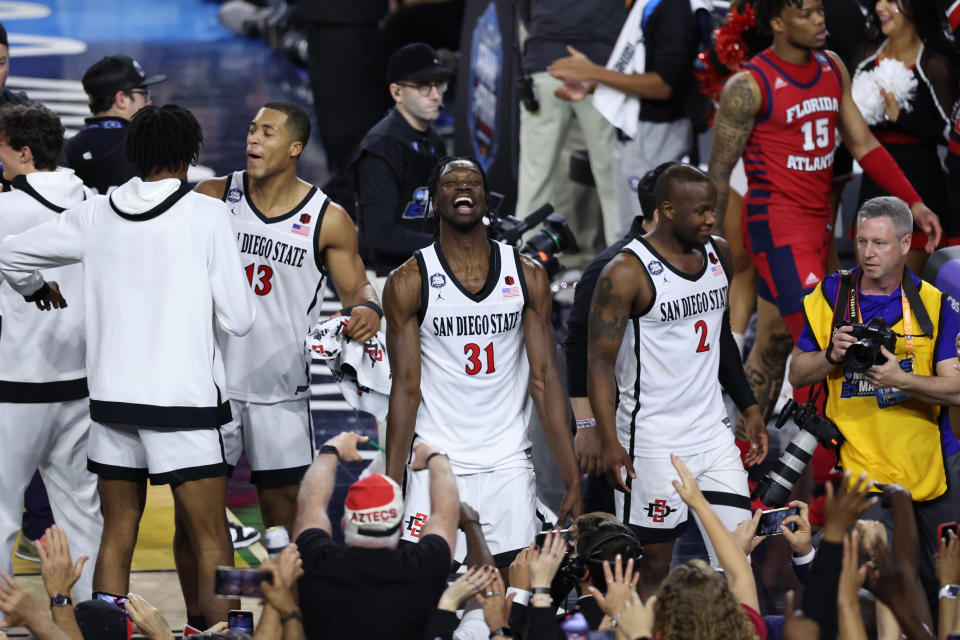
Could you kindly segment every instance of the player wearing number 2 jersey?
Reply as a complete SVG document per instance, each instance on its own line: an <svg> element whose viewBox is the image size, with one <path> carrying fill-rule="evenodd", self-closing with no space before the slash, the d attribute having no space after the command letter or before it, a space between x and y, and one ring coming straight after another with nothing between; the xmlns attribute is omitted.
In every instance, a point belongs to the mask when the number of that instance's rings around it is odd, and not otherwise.
<svg viewBox="0 0 960 640"><path fill-rule="evenodd" d="M750 515L746 476L722 400L718 378L722 356L726 372L732 364L742 376L742 366L729 327L727 314L728 268L733 261L727 243L710 236L718 192L708 177L694 167L679 164L666 169L656 182L655 197L660 214L656 230L627 244L601 273L590 309L588 331L588 395L603 441L603 469L610 485L620 489L614 499L617 516L631 526L646 546L639 567L645 592L652 593L667 573L674 543L687 523L688 509L670 482L677 478L669 454L679 455L693 472L705 496L730 530ZM755 445L750 456L760 459L766 454L766 434L755 401L743 402ZM625 353L621 347L626 330L632 335L633 348ZM711 558L715 555L705 534Z"/></svg>
<svg viewBox="0 0 960 640"><path fill-rule="evenodd" d="M822 0L755 0L756 22L759 31L773 33L773 46L752 59L746 69L730 78L724 88L716 121L708 173L719 189L716 229L722 232L731 172L742 154L749 185L742 217L746 244L759 270L757 340L745 367L765 418L769 417L780 391L786 357L803 326L802 299L825 275L831 224L829 198L836 128L851 154L878 185L910 204L916 224L929 236L928 251L937 245L941 232L937 217L925 206L889 154L872 135L851 96L849 72L835 53L821 50L827 39Z"/></svg>
<svg viewBox="0 0 960 640"><path fill-rule="evenodd" d="M535 486L527 432L531 395L566 487L558 518L580 515L580 482L571 440L567 405L554 358L556 348L550 317L551 294L544 269L511 247L488 239L481 219L487 213L485 175L474 159L445 159L435 167L430 183L430 199L439 221L439 239L392 272L384 289L388 349L394 375L387 424L387 473L405 486L403 538L416 541L431 512L426 474L408 468L413 443L422 439L445 450L457 479L461 500L478 510L484 536L498 566L507 566L519 550L528 545L537 530ZM462 562L466 543L460 538L453 556Z"/></svg>
<svg viewBox="0 0 960 640"><path fill-rule="evenodd" d="M229 208L247 279L255 295L258 316L252 330L242 340L222 333L220 337L226 374L226 390L235 420L224 430L227 461L235 465L243 448L252 466L251 480L257 487L265 527L284 526L292 532L297 492L300 480L314 457L314 442L309 409L310 383L309 360L303 349L304 338L319 316L325 274L329 273L344 305L351 307L348 336L362 342L374 336L379 323L377 297L369 283L357 251L356 231L347 214L318 188L296 177L297 162L309 137L310 122L304 110L287 102L270 102L260 109L251 123L247 136L247 169L227 177L204 181L197 190L224 200Z"/></svg>

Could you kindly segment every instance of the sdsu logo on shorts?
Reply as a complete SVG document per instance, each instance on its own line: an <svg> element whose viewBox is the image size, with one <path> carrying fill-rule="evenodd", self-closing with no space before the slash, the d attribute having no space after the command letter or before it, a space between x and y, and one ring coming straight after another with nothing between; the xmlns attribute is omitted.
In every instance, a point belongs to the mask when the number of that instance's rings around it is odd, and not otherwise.
<svg viewBox="0 0 960 640"><path fill-rule="evenodd" d="M661 262L657 260L653 260L646 266L651 275L660 275L664 270L663 266Z"/></svg>
<svg viewBox="0 0 960 640"><path fill-rule="evenodd" d="M431 276L430 281L431 287L436 288L441 288L445 286L446 282L446 278L444 274L440 273L436 273Z"/></svg>
<svg viewBox="0 0 960 640"><path fill-rule="evenodd" d="M647 504L646 510L647 516L655 523L663 523L668 515L676 511L676 509L668 505L666 499L658 499L653 502Z"/></svg>
<svg viewBox="0 0 960 640"><path fill-rule="evenodd" d="M229 190L226 197L227 202L236 203L240 201L242 196L242 192L238 188L234 187Z"/></svg>

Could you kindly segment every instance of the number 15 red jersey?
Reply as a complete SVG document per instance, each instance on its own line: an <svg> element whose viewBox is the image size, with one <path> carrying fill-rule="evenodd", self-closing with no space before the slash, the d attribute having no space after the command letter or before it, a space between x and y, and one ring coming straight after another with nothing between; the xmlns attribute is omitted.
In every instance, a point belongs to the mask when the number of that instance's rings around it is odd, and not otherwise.
<svg viewBox="0 0 960 640"><path fill-rule="evenodd" d="M762 97L761 110L742 154L748 179L747 218L763 213L757 207L788 205L791 212L830 217L829 196L833 174L834 153L837 144L836 127L842 95L842 85L839 71L830 56L822 51L815 51L806 65L796 65L785 61L768 49L753 58L746 67L759 86Z"/></svg>

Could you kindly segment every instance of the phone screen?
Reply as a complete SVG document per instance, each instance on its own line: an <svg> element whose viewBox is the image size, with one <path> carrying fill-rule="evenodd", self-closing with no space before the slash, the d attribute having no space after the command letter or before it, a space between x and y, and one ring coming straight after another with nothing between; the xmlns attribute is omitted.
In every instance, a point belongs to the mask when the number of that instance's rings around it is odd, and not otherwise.
<svg viewBox="0 0 960 640"><path fill-rule="evenodd" d="M252 636L254 632L253 617L253 612L248 610L230 610L228 617L228 627L231 632L241 632Z"/></svg>
<svg viewBox="0 0 960 640"><path fill-rule="evenodd" d="M960 538L960 529L958 529L958 522L950 522L938 525L938 539L948 538L948 531L952 531L956 537Z"/></svg>
<svg viewBox="0 0 960 640"><path fill-rule="evenodd" d="M118 607L128 618L129 616L124 605L128 602L128 598L126 596L122 596L99 591L95 591L94 594L95 599L112 603Z"/></svg>
<svg viewBox="0 0 960 640"><path fill-rule="evenodd" d="M786 508L775 509L763 512L758 525L756 533L757 536L776 535L781 534L780 525L787 518L793 515L797 515L800 510L796 507L784 507ZM790 527L792 531L796 529L795 525L791 523Z"/></svg>
<svg viewBox="0 0 960 640"><path fill-rule="evenodd" d="M268 571L250 568L218 567L215 576L215 594L226 596L263 597L261 585L264 582L272 582L272 574Z"/></svg>

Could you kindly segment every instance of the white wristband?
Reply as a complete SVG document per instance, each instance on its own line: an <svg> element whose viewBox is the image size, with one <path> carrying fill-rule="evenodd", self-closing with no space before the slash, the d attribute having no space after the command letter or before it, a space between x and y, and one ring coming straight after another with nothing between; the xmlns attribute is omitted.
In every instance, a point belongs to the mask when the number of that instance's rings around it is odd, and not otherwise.
<svg viewBox="0 0 960 640"><path fill-rule="evenodd" d="M593 428L597 427L597 421L593 418L589 418L585 419L576 419L576 426L577 430L589 428Z"/></svg>
<svg viewBox="0 0 960 640"><path fill-rule="evenodd" d="M815 553L815 549L811 549L812 550L805 555L801 556L792 555L791 560L793 565L798 566L809 564L813 560Z"/></svg>
<svg viewBox="0 0 960 640"><path fill-rule="evenodd" d="M532 592L525 590L520 589L513 587L509 587L506 592L506 596L508 596L512 593L516 594L513 602L527 607Z"/></svg>

